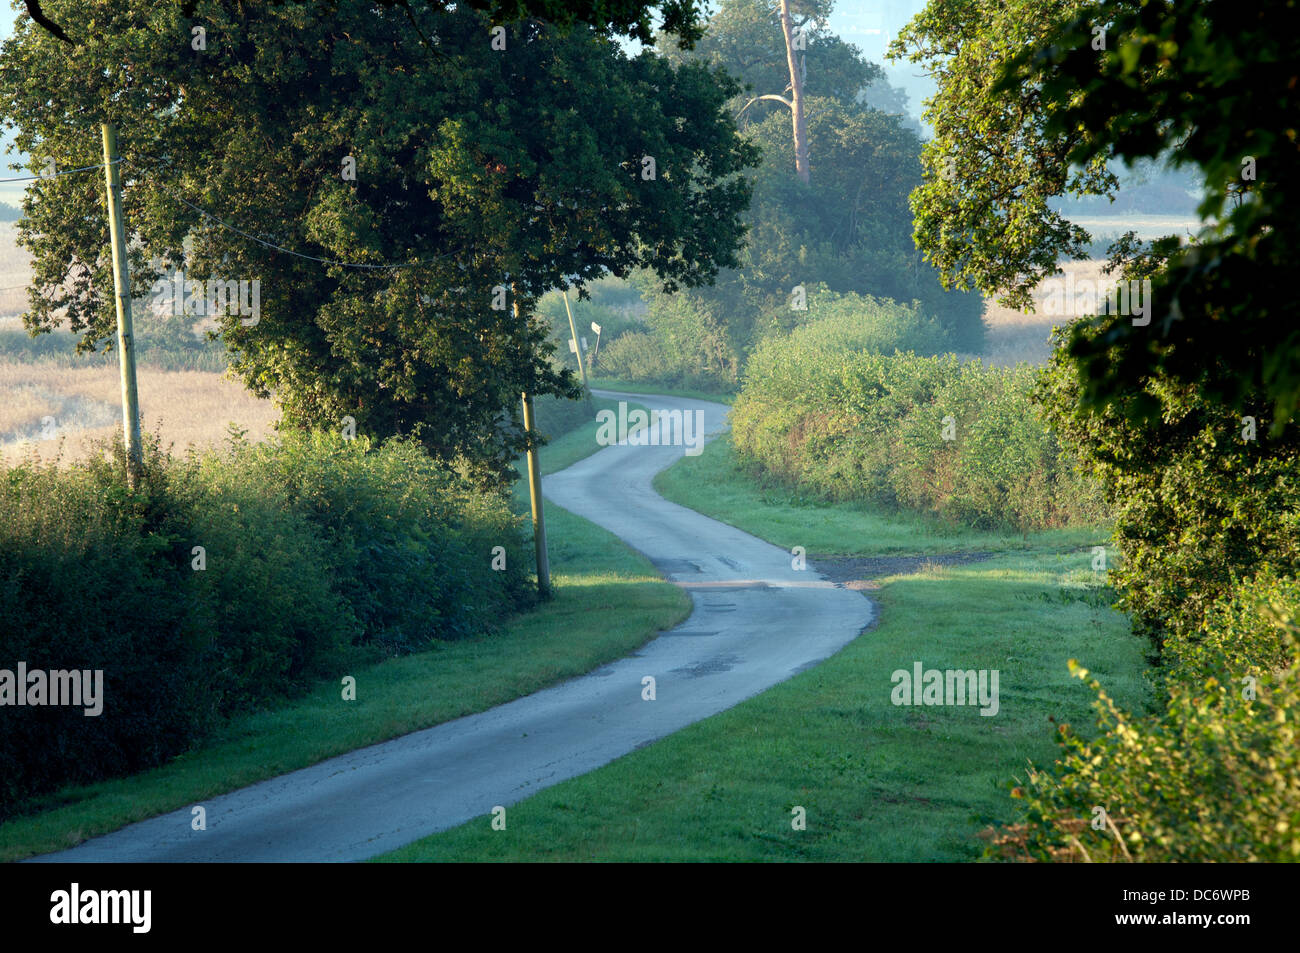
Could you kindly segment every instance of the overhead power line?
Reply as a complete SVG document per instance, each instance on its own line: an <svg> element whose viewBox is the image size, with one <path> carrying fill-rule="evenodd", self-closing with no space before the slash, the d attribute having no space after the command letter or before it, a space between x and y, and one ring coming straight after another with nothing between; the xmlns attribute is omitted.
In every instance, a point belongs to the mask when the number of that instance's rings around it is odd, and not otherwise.
<svg viewBox="0 0 1300 953"><path fill-rule="evenodd" d="M48 179L64 175L68 175L98 169L104 168L104 162L79 168L27 176L0 178L0 183L5 183ZM114 160L115 164L124 161L120 158Z"/></svg>

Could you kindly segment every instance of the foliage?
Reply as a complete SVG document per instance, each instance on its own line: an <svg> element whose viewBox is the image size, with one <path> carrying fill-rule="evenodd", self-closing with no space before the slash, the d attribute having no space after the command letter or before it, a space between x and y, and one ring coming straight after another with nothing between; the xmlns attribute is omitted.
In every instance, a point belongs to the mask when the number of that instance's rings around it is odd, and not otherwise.
<svg viewBox="0 0 1300 953"><path fill-rule="evenodd" d="M1169 153L1175 166L1193 168L1203 180L1203 196L1198 211L1207 224L1194 244L1180 248L1172 241L1155 246L1152 262L1138 261L1138 268L1153 272L1153 297L1157 305L1150 327L1138 327L1116 316L1102 322L1101 336L1078 334L1067 344L1085 383L1081 397L1093 407L1158 372L1180 384L1197 386L1208 399L1232 409L1267 400L1275 437L1300 405L1300 333L1288 319L1297 309L1297 188L1300 165L1293 122L1296 1L1276 0L1255 5L1246 14L1231 4L1176 0L1134 6L1110 1L1058 24L1045 48L1018 56L1002 85L1029 84L1041 90L1049 128L1081 130L1068 158L1077 163L1113 155L1129 161ZM1115 41L1099 53L1080 49L1100 11ZM1131 409L1151 421L1161 413L1157 400L1143 400ZM1207 354L1222 371L1206 373ZM1214 97L1201 95L1211 85L1222 92Z"/></svg>
<svg viewBox="0 0 1300 953"><path fill-rule="evenodd" d="M1013 836L1033 859L1295 860L1300 819L1293 723L1297 697L1294 621L1297 613L1296 409L1300 407L1300 333L1289 318L1296 310L1296 133L1293 122L1296 2L1272 0L1245 9L1216 0L933 0L893 45L930 69L941 85L928 113L937 136L926 148L931 175L914 196L918 241L950 283L981 288L1019 305L1062 256L1081 257L1088 234L1062 220L1050 199L1113 191L1113 163L1163 159L1200 185L1202 230L1190 244L1169 235L1143 247L1130 232L1112 245L1110 266L1128 280L1151 280L1149 323L1108 311L1076 321L1061 332L1052 366L1039 384L1039 398L1062 442L1090 468L1116 512L1116 540L1124 560L1111 577L1137 628L1160 647L1165 708L1149 718L1129 718L1100 694L1101 736L1091 744L1068 739L1056 769L1031 775L1026 825ZM1102 807L1114 822L1095 832L1088 819ZM1239 679L1258 675L1258 696L1249 698Z"/></svg>
<svg viewBox="0 0 1300 953"><path fill-rule="evenodd" d="M567 0L468 0L464 5L488 14L494 23L515 22L536 17L562 27L570 27L577 23L596 24L645 43L652 43L655 35L651 17L657 13L662 20L660 29L676 36L680 45L687 46L700 37L702 12L697 0ZM65 26L76 21L61 15L54 21L43 10L39 0L24 0L28 12L38 24L55 36L72 45L82 41L75 26L70 37ZM414 19L412 0L375 0L375 6L401 9ZM179 6L186 17L193 17L199 4L196 0L181 0ZM436 0L424 0L424 6L444 10L452 7L453 3ZM286 0L265 0L271 4L281 4ZM54 7L58 5L46 0L47 6Z"/></svg>
<svg viewBox="0 0 1300 953"><path fill-rule="evenodd" d="M518 422L518 394L575 394L575 381L552 368L533 304L547 289L644 267L671 289L699 284L735 261L750 186L737 174L757 160L720 107L734 90L726 78L693 63L675 67L649 52L629 57L605 31L576 24L563 31L533 19L509 27L506 50L492 50L489 18L462 5L380 9L369 3L194 4L192 19L170 0L115 5L104 0L70 0L52 7L67 23L97 23L97 31L72 47L21 19L0 53L0 113L19 128L14 140L39 170L47 157L65 170L102 162L99 123L112 120L120 129L125 215L136 238L129 258L135 295L180 264L190 278L261 281L260 321L246 324L233 313L220 320L234 370L258 396L275 395L290 426L328 429L352 415L361 433L415 435L443 461L464 459L483 483L508 481L510 463L527 442ZM48 330L63 314L88 350L109 339L115 317L102 180L87 172L36 181L25 198L19 237L36 259L27 327ZM641 158L656 157L658 179L640 179ZM206 48L177 40L202 25ZM219 133L223 149L189 148ZM512 299L496 310L496 287L508 287Z"/></svg>
<svg viewBox="0 0 1300 953"><path fill-rule="evenodd" d="M1300 613L1300 588L1294 579L1262 574L1219 603L1206 623L1206 639L1191 657L1179 661L1166 708L1155 716L1131 717L1116 706L1085 668L1071 666L1098 694L1099 725L1106 733L1089 743L1062 726L1063 757L1051 771L1031 770L1026 786L1014 793L1024 798L1027 821L1018 847L1030 859L1130 860L1136 862L1200 862L1289 861L1300 860L1300 764L1294 715L1300 700L1300 644L1295 640ZM1111 822L1094 829L1099 806Z"/></svg>
<svg viewBox="0 0 1300 953"><path fill-rule="evenodd" d="M910 197L917 246L938 270L946 287L973 288L999 296L1000 303L1020 310L1031 306L1031 290L1045 277L1055 274L1061 257L1080 258L1089 239L1086 229L1070 224L1048 201L1056 195L1107 194L1118 181L1101 157L1073 168L1066 158L1083 132L1071 128L1049 136L1041 127L1045 117L1032 85L1007 90L994 88L1015 55L1024 48L1035 49L1048 40L1052 23L1065 13L1094 5L1086 0L933 0L891 41L890 54L921 64L938 86L923 115L935 131L920 155L927 174Z"/></svg>
<svg viewBox="0 0 1300 953"><path fill-rule="evenodd" d="M1286 317L1296 311L1298 154L1293 124L1295 0L1271 0L1253 6L1247 15L1231 3L1172 0L1135 4L1113 0L934 0L897 39L893 49L927 65L941 86L928 114L937 131L925 154L933 175L914 197L918 242L950 281L1003 294L1010 304L1023 305L1037 280L1054 272L1060 255L1080 256L1088 235L1051 210L1046 199L1064 193L1103 194L1117 184L1106 163L1167 157L1174 169L1195 171L1203 195L1198 211L1206 223L1194 243L1182 247L1173 235L1141 251L1133 241L1115 246L1111 261L1129 277L1151 277L1154 312L1149 325L1135 325L1121 314L1097 318L1098 335L1079 327L1067 344L1084 385L1080 397L1098 410L1120 394L1130 395L1128 414L1154 423L1163 409L1142 383L1158 372L1236 411L1248 402L1267 399L1275 436L1300 405L1300 333ZM954 159L950 178L940 175L945 158Z"/></svg>
<svg viewBox="0 0 1300 953"><path fill-rule="evenodd" d="M0 668L104 670L104 714L87 718L78 708L7 708L0 750L0 817L25 797L60 786L144 770L176 756L230 714L299 691L352 658L428 647L433 641L492 631L510 611L530 603L528 548L503 496L471 489L463 477L430 459L416 443L395 440L378 447L332 435L290 435L278 444L250 445L236 438L226 452L174 458L161 453L152 439L144 481L134 493L124 486L122 451L65 469L31 460L0 470L0 593L6 607L0 635ZM491 570L492 546L506 548L506 571Z"/></svg>
<svg viewBox="0 0 1300 953"><path fill-rule="evenodd" d="M640 303L640 296L632 287L620 282L621 287L612 288L607 281L602 281L590 298L584 300L574 291L569 292L568 311L560 291L549 292L538 301L537 312L550 327L549 340L554 347L552 359L555 364L569 369L574 374L579 373L576 357L571 348L572 334L569 319L570 309L579 337L588 341L587 357L589 365L596 348L596 333L590 329L593 322L601 326L599 361L603 359L607 347L623 334L644 329L644 324L633 312Z"/></svg>
<svg viewBox="0 0 1300 953"><path fill-rule="evenodd" d="M698 355L690 352L684 355L669 348L660 334L642 331L626 333L611 344L607 352L603 349L599 367L600 375L618 380L650 384L682 390L696 390L707 393L725 392L729 376L705 373L694 359Z"/></svg>
<svg viewBox="0 0 1300 953"><path fill-rule="evenodd" d="M1097 488L1077 473L1072 456L1062 451L1031 403L1032 370L1022 367L1008 372L961 361L954 356L921 357L908 353L883 354L861 349L882 330L852 326L845 315L798 329L787 338L769 340L754 353L732 415L732 438L739 460L759 475L826 500L862 500L917 509L980 528L1014 528L1022 531L1101 522L1105 517ZM876 305L878 319L899 306ZM917 319L919 335L929 330Z"/></svg>
<svg viewBox="0 0 1300 953"><path fill-rule="evenodd" d="M733 111L740 112L739 120L743 129L774 115L783 117L787 133L790 128L789 108L770 100L751 101L756 95L781 93L789 84L790 78L786 47L777 8L765 0L727 0L714 11L701 38L685 53L674 48L665 35L659 42L660 53L673 60L697 59L725 69L741 83L745 93L738 98ZM792 0L791 7L793 28L803 34L810 57L804 88L806 95L852 102L866 87L885 83L882 67L864 59L859 49L828 30L827 21L834 5L830 0Z"/></svg>
<svg viewBox="0 0 1300 953"><path fill-rule="evenodd" d="M765 336L794 327L800 316L789 307L794 287L823 284L834 291L921 302L924 309L951 330L951 347L979 351L983 341L982 300L976 293L947 293L912 243L912 215L907 196L921 181L920 140L901 117L873 109L864 102L864 91L882 80L881 68L863 59L859 50L824 28L829 3L800 4L807 37L805 111L811 161L811 183L805 186L794 174L794 148L787 108L768 100L751 101L760 93L778 93L789 83L783 37L771 5L751 0L730 0L719 7L703 40L689 53L670 54L676 59L722 67L751 87L728 101L746 133L762 148L763 161L754 176L754 195L746 219L750 236L739 267L721 272L715 285L690 291L691 307L647 287L648 323L655 326L662 313L677 310L661 319L679 329L667 349L689 348L687 361L726 380Z"/></svg>
<svg viewBox="0 0 1300 953"><path fill-rule="evenodd" d="M1137 629L1158 647L1166 641L1191 638L1202 628L1210 605L1229 592L1236 579L1270 563L1285 572L1300 571L1300 489L1296 476L1300 453L1300 427L1290 422L1279 436L1270 436L1265 406L1256 409L1251 422L1215 403L1202 390L1164 378L1149 379L1143 391L1165 409L1157 425L1135 421L1129 411L1137 395L1118 400L1099 413L1082 404L1081 385L1069 356L1058 347L1038 389L1052 427L1093 473L1115 515L1115 540L1124 561L1110 576L1120 595L1119 606L1130 613ZM1083 320L1059 332L1057 341L1079 333Z"/></svg>

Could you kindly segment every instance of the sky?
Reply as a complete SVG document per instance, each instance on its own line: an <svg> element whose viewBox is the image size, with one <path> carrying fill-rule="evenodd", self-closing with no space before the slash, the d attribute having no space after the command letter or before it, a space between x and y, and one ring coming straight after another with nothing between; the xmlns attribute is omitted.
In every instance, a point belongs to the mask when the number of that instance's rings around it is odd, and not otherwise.
<svg viewBox="0 0 1300 953"><path fill-rule="evenodd" d="M845 40L858 46L867 58L884 66L890 82L907 90L911 112L919 118L923 99L933 93L933 83L921 74L915 66L905 63L891 64L883 59L883 51L901 27L925 6L926 0L838 0L830 18L830 28ZM10 171L8 165L22 158L16 153L4 153L12 141L11 133L4 131L0 136L0 178L6 178L26 173ZM12 35L18 2L13 0L0 4L0 42ZM12 205L20 204L26 183L0 182L0 201Z"/></svg>

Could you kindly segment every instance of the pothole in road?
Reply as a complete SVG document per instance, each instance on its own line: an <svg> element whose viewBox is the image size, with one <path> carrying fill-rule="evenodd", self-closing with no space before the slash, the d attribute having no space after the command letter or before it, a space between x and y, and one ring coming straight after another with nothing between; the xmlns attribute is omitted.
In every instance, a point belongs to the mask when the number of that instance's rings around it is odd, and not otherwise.
<svg viewBox="0 0 1300 953"><path fill-rule="evenodd" d="M666 575L689 573L702 574L702 568L696 563L687 559L671 559L661 558L651 560L655 567Z"/></svg>
<svg viewBox="0 0 1300 953"><path fill-rule="evenodd" d="M736 665L744 661L737 655L722 655L687 666L671 670L675 674L680 674L686 677L694 678L723 673L731 670Z"/></svg>

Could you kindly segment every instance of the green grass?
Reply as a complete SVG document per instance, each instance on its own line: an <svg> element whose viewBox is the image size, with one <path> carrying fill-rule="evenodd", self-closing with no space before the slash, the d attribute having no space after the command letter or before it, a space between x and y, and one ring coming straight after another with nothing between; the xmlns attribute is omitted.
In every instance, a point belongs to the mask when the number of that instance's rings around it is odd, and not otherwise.
<svg viewBox="0 0 1300 953"><path fill-rule="evenodd" d="M618 401L593 396L593 416L591 421L551 441L539 449L539 462L543 476L564 469L603 448L596 443L597 425L594 418L595 413L603 409L617 410ZM526 456L521 455L514 463L522 478L515 485L516 500L522 499L527 504L527 481ZM636 404L629 404L629 409L641 406Z"/></svg>
<svg viewBox="0 0 1300 953"><path fill-rule="evenodd" d="M534 611L516 616L498 636L438 644L428 651L337 674L357 678L357 701L343 703L338 679L322 684L307 697L232 721L217 738L161 768L138 775L60 792L35 803L40 812L14 818L0 826L0 860L9 861L71 846L86 838L362 747L498 705L629 654L661 630L673 627L690 613L690 600L680 589L663 581L648 561L593 524L548 504L545 509L555 598ZM598 449L594 421L541 449L543 471L551 472ZM515 506L526 507L526 490L516 486Z"/></svg>
<svg viewBox="0 0 1300 953"><path fill-rule="evenodd" d="M710 401L729 405L734 403L737 395L733 393L718 393L662 386L640 381L598 378L592 377L589 384L593 389L617 391L650 395L663 395Z"/></svg>
<svg viewBox="0 0 1300 953"><path fill-rule="evenodd" d="M383 856L390 861L604 860L609 861L970 861L982 855L981 828L1015 819L1007 783L1024 775L1027 761L1045 764L1055 757L1052 721L1091 724L1089 691L1067 672L1067 659L1077 657L1101 677L1123 707L1142 708L1146 699L1141 641L1130 633L1126 618L1108 608L1078 556L1028 552L887 579L878 595L880 623L820 666L739 705L577 779L554 786L508 809L506 831L493 831L486 816ZM927 668L996 669L1000 674L1000 712L985 718L973 707L904 707L891 704L892 671L911 668L916 660ZM807 810L807 830L792 829L793 807Z"/></svg>
<svg viewBox="0 0 1300 953"><path fill-rule="evenodd" d="M757 697L618 760L604 768L546 790L509 808L507 831L493 831L486 816L378 858L385 861L555 860L664 861L674 860L969 861L982 856L981 829L1016 819L1008 789L1031 761L1044 766L1057 756L1053 721L1092 726L1091 694L1068 674L1068 659L1077 658L1100 676L1122 706L1141 711L1149 702L1143 641L1132 635L1127 618L1112 610L1082 548L1105 541L1104 530L1070 530L1020 536L948 527L925 517L849 505L819 505L757 487L736 466L728 441L718 440L659 475L655 486L663 495L783 546L804 545L810 553L870 556L988 551L1000 553L989 560L885 578L875 593L879 623L831 659ZM893 706L891 673L919 661L926 667L999 670L1000 712L985 718L973 707ZM797 805L807 810L807 830L793 830L791 810Z"/></svg>
<svg viewBox="0 0 1300 953"><path fill-rule="evenodd" d="M782 487L763 489L738 467L730 441L720 438L708 444L701 455L686 458L658 475L653 486L662 496L788 549L802 545L808 554L875 556L902 554L1023 551L1060 551L1101 544L1108 534L1103 528L1080 528L1020 534L950 526L925 514L903 511L889 512L863 503L822 504L804 500Z"/></svg>

